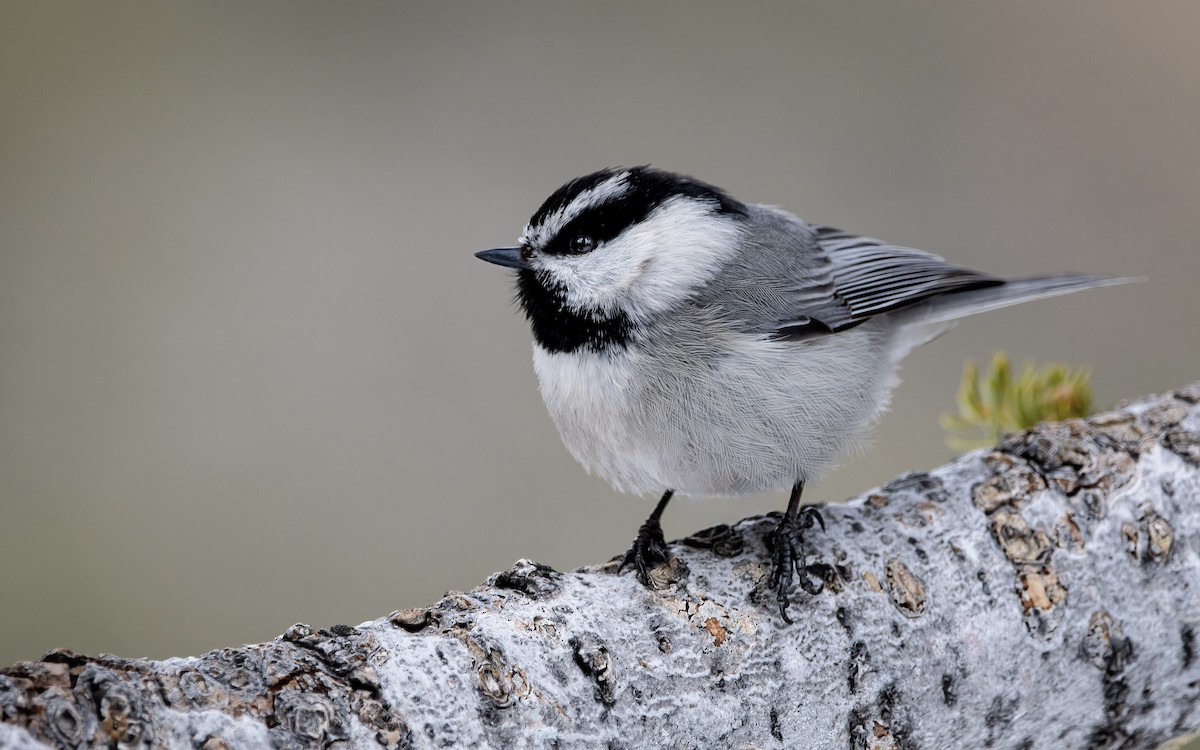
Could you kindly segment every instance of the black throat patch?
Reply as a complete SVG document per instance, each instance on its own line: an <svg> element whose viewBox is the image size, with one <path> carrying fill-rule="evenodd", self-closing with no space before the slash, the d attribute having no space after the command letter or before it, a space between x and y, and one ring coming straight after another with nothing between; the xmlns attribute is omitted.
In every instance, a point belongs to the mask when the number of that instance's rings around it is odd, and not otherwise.
<svg viewBox="0 0 1200 750"><path fill-rule="evenodd" d="M534 337L538 344L552 353L565 353L584 349L598 352L613 347L625 347L629 341L630 321L623 312L607 315L596 312L576 312L566 305L565 290L544 280L544 275L532 270L520 270L517 277L517 298L531 325Z"/></svg>

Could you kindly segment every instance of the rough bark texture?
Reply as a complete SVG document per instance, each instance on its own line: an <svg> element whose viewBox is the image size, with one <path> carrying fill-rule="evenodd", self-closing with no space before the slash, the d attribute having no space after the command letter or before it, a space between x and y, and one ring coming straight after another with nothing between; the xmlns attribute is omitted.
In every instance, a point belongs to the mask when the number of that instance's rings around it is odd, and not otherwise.
<svg viewBox="0 0 1200 750"><path fill-rule="evenodd" d="M705 531L672 545L671 564L656 571L662 590L651 592L609 564L563 574L524 560L469 593L452 593L428 609L407 610L357 627L294 627L273 642L158 662L82 656L62 651L0 671L0 746L236 747L754 748L1148 748L1200 728L1200 382L1174 394L1137 402L1089 420L1044 425L927 474L909 474L849 504L826 507L827 532L810 534L817 556L833 565L823 593L810 598L797 590L792 626L783 625L769 589L764 537L774 520L760 517Z"/></svg>

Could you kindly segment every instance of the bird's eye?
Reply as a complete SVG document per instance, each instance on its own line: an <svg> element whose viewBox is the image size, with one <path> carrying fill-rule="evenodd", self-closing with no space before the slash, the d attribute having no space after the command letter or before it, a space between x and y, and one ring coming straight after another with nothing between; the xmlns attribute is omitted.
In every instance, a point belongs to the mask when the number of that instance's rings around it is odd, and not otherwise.
<svg viewBox="0 0 1200 750"><path fill-rule="evenodd" d="M582 234L573 237L570 241L569 248L572 253L579 254L587 253L594 249L595 245L595 240L590 236Z"/></svg>

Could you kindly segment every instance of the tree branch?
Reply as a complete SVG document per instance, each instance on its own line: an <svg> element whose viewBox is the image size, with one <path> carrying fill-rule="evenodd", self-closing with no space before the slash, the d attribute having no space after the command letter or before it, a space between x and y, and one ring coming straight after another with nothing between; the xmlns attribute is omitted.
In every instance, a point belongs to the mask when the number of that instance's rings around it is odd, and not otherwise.
<svg viewBox="0 0 1200 750"><path fill-rule="evenodd" d="M766 582L769 572L763 538L775 521L762 516L705 531L671 545L672 563L655 571L661 590L650 592L610 563L564 574L523 559L470 593L451 593L428 609L404 610L373 622L318 631L298 624L270 643L157 662L58 652L0 671L0 746L243 747L705 748L1151 747L1200 727L1200 392L1200 382L1170 395L1146 399L1092 419L1043 425L927 474L911 473L852 502L824 509L827 532L810 534L817 558L832 564L824 592L810 598L797 590L792 626L784 626Z"/></svg>

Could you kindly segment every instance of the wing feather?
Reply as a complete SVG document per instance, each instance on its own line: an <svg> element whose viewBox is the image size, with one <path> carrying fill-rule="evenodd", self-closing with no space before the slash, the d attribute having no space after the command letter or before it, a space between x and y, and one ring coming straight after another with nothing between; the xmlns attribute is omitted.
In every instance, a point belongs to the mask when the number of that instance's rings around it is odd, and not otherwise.
<svg viewBox="0 0 1200 750"><path fill-rule="evenodd" d="M875 316L903 309L944 293L995 286L1005 283L1002 279L950 264L940 257L921 250L887 244L876 239L857 235L824 225L810 225L815 234L818 251L828 259L828 284L797 285L807 287L795 289L796 317L779 325L779 334L789 337L844 330ZM845 309L831 311L826 303L821 310L808 307L830 293Z"/></svg>

